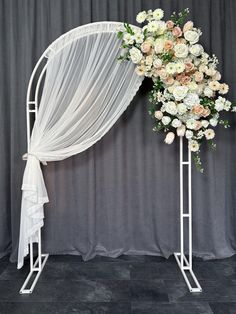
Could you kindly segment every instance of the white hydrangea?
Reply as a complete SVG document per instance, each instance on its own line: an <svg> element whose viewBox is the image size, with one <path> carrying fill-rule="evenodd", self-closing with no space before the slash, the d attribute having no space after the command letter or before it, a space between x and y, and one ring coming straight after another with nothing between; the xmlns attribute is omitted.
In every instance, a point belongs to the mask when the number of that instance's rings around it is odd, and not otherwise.
<svg viewBox="0 0 236 314"><path fill-rule="evenodd" d="M132 48L131 48L129 52L130 54L131 59L133 63L137 64L142 60L143 56L141 52L138 48L134 47Z"/></svg>
<svg viewBox="0 0 236 314"><path fill-rule="evenodd" d="M200 100L198 94L194 93L188 93L188 94L184 99L184 103L188 108L189 109L190 109L195 105L200 103Z"/></svg>
<svg viewBox="0 0 236 314"><path fill-rule="evenodd" d="M224 106L224 110L229 111L231 107L232 103L230 101L226 100Z"/></svg>
<svg viewBox="0 0 236 314"><path fill-rule="evenodd" d="M187 106L183 103L181 103L177 105L177 109L179 114L182 115L186 113L187 111Z"/></svg>
<svg viewBox="0 0 236 314"><path fill-rule="evenodd" d="M196 128L196 120L191 118L192 119L188 119L186 122L186 124L187 128L192 130Z"/></svg>
<svg viewBox="0 0 236 314"><path fill-rule="evenodd" d="M226 99L222 97L218 97L218 98L215 102L215 108L218 112L224 110L225 101Z"/></svg>
<svg viewBox="0 0 236 314"><path fill-rule="evenodd" d="M140 32L136 32L134 36L135 41L138 43L142 43L144 39L144 35Z"/></svg>
<svg viewBox="0 0 236 314"><path fill-rule="evenodd" d="M204 91L204 95L210 98L212 97L214 93L212 89L211 88L207 86L208 87L205 87Z"/></svg>

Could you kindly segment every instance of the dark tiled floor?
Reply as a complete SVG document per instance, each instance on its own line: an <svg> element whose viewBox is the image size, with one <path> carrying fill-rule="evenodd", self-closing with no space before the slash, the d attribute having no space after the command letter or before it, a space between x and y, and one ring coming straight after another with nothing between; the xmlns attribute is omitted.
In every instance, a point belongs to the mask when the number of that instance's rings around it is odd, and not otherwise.
<svg viewBox="0 0 236 314"><path fill-rule="evenodd" d="M17 270L15 264L9 263L6 257L0 260L0 314L42 314L46 313L59 314L75 313L86 314L100 314L104 313L119 314L131 313L136 314L214 314L236 314L236 257L220 260L203 262L199 259L194 259L194 270L203 288L203 292L198 294L190 294L173 257L166 260L162 257L142 256L121 256L115 259L97 256L91 261L83 262L79 256L50 256L36 287L32 295L20 295L18 292L25 279L29 269L28 262L22 270Z"/></svg>

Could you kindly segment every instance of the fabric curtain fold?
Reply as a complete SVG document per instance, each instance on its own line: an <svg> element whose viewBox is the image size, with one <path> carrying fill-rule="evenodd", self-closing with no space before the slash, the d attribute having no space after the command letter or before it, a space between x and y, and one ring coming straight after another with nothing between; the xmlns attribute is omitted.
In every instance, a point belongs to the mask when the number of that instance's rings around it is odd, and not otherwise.
<svg viewBox="0 0 236 314"><path fill-rule="evenodd" d="M24 174L22 188L23 192L22 197L20 235L18 257L18 269L23 266L24 258L28 253L28 245L31 238L34 243L38 241L36 231L43 226L43 204L49 201L41 169L40 162L62 160L88 149L105 135L125 110L134 96L143 80L134 72L134 65L130 62L120 63L116 60L120 53L120 42L117 38L116 32L117 28L122 23L108 22L100 22L80 27L64 35L49 47L47 54L48 60L45 80L37 118L32 133L28 154L28 158Z"/></svg>

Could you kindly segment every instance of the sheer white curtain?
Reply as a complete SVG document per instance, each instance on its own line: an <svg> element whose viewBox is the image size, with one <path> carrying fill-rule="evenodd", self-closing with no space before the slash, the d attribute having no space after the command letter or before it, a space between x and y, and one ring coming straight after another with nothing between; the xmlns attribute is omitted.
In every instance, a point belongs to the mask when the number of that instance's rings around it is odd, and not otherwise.
<svg viewBox="0 0 236 314"><path fill-rule="evenodd" d="M130 62L121 63L117 62L117 57L120 53L120 43L116 35L116 30L120 23L103 22L86 25L68 33L52 44L49 50L45 81L37 118L35 122L30 142L27 162L23 178L20 233L18 260L18 269L23 266L24 258L28 253L28 245L31 237L33 242L38 242L37 230L43 226L44 213L43 208L44 203L48 202L48 197L41 169L40 162L61 160L84 151L95 143L110 129L127 107L141 84L142 78L138 77L134 71L134 65Z"/></svg>

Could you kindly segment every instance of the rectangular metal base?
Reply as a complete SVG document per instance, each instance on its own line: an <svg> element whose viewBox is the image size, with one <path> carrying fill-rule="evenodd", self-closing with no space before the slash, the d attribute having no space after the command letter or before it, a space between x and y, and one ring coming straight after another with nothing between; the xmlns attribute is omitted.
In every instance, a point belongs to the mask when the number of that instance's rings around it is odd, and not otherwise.
<svg viewBox="0 0 236 314"><path fill-rule="evenodd" d="M187 259L185 255L183 255L184 263L186 266L181 267L181 253L174 253L175 258L180 269L187 285L189 289L189 291L193 293L198 292L202 292L202 289L192 269L189 264ZM186 274L186 271L188 271L190 275L191 275L193 280L196 285L195 287L192 286Z"/></svg>
<svg viewBox="0 0 236 314"><path fill-rule="evenodd" d="M45 265L47 260L49 256L49 254L42 254L42 262L41 269L38 267L37 267L39 263L39 256L37 259L34 264L32 269L28 275L22 287L21 288L19 293L22 294L30 294L32 293L37 282ZM30 288L29 289L25 289L25 287L26 287L34 272L37 272L37 274Z"/></svg>

